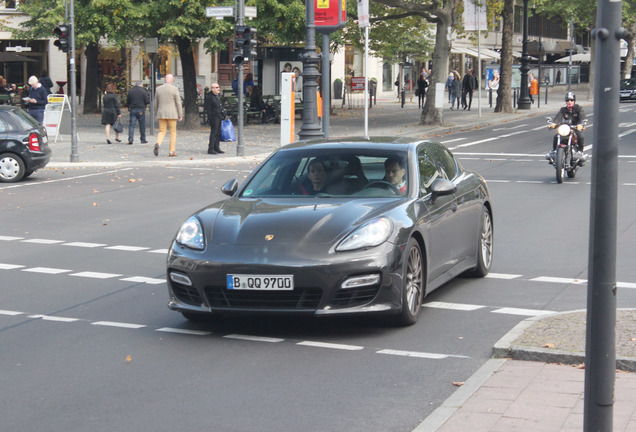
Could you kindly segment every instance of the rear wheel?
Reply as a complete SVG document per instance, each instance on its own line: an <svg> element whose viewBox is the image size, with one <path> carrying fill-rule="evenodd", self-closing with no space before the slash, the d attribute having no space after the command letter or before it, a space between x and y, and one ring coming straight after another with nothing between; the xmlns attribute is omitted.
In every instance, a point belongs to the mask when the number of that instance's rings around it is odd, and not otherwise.
<svg viewBox="0 0 636 432"><path fill-rule="evenodd" d="M24 177L25 173L25 166L23 160L18 156L12 153L4 153L0 155L0 182L16 182L20 180Z"/></svg>
<svg viewBox="0 0 636 432"><path fill-rule="evenodd" d="M410 238L405 249L407 255L404 261L402 296L402 312L395 319L396 324L404 326L415 324L417 321L421 312L422 304L426 289L425 274L423 259L420 247L418 243L414 238Z"/></svg>
<svg viewBox="0 0 636 432"><path fill-rule="evenodd" d="M556 167L556 177L557 183L562 183L565 172L564 164L565 162L565 153L563 148L559 147L557 150L557 155L555 167Z"/></svg>

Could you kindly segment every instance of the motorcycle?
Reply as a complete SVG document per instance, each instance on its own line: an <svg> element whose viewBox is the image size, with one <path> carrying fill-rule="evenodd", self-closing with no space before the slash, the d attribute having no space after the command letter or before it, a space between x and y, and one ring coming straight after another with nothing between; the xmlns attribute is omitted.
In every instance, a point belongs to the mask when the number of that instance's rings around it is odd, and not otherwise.
<svg viewBox="0 0 636 432"><path fill-rule="evenodd" d="M583 124L573 125L564 122L558 125L553 122L552 118L548 117L547 120L550 129L556 128L557 132L557 144L555 149L546 154L546 158L550 164L554 166L556 170L556 177L557 183L562 183L565 173L570 178L574 178L578 169L584 165L587 159L587 155L577 150L577 136L574 131L575 128L580 131L585 130L587 119Z"/></svg>

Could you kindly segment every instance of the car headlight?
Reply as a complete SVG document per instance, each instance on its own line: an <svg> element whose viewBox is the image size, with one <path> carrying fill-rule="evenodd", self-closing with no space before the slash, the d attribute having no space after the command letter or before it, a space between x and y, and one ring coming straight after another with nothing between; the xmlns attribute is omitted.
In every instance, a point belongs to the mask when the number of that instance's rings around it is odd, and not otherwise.
<svg viewBox="0 0 636 432"><path fill-rule="evenodd" d="M570 133L570 126L566 124L562 124L558 126L557 133L562 136L568 136Z"/></svg>
<svg viewBox="0 0 636 432"><path fill-rule="evenodd" d="M205 241L203 231L199 221L196 217L192 216L181 227L176 238L177 243L193 249L203 250L205 247Z"/></svg>
<svg viewBox="0 0 636 432"><path fill-rule="evenodd" d="M377 218L366 223L357 228L344 238L336 248L336 251L346 251L377 246L385 242L392 232L392 224L390 220L386 218Z"/></svg>

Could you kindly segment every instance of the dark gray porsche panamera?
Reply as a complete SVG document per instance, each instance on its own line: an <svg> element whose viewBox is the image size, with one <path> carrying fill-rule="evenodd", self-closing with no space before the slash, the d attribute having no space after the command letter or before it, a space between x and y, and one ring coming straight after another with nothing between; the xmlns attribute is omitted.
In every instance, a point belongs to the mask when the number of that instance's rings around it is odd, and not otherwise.
<svg viewBox="0 0 636 432"><path fill-rule="evenodd" d="M389 314L396 324L409 325L417 321L425 295L460 274L484 277L491 267L494 237L492 207L486 182L478 174L465 171L449 150L441 144L425 140L377 137L333 140L317 140L290 144L273 153L239 186L237 180L230 180L221 190L230 197L200 210L185 221L172 243L167 260L167 277L170 300L168 306L191 320L200 320L210 314L248 313L299 314L326 316L341 314Z"/></svg>

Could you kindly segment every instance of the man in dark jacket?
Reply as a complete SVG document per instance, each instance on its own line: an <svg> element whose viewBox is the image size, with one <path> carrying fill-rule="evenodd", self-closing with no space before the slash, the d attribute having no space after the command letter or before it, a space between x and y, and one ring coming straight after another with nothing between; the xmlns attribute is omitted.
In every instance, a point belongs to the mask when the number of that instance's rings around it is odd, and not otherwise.
<svg viewBox="0 0 636 432"><path fill-rule="evenodd" d="M473 93L477 86L476 80L472 73L471 69L468 69L462 80L462 103L464 111L466 109L470 110L472 103Z"/></svg>
<svg viewBox="0 0 636 432"><path fill-rule="evenodd" d="M218 83L213 83L211 86L211 91L206 95L204 105L205 103L205 109L207 113L211 129L207 154L221 154L225 152L220 149L220 145L221 123L225 116L224 113L219 96L220 92L220 87Z"/></svg>
<svg viewBox="0 0 636 432"><path fill-rule="evenodd" d="M36 76L31 76L28 81L30 88L28 100L28 113L41 124L43 124L44 112L48 99L48 92L39 82Z"/></svg>
<svg viewBox="0 0 636 432"><path fill-rule="evenodd" d="M573 126L583 124L586 119L585 113L582 107L576 103L576 98L574 93L570 91L566 94L565 98L566 106L561 108L554 118L554 127L560 124L565 123ZM584 152L584 138L582 133L575 127L572 128L572 129L577 138L577 146L579 151ZM556 147L558 138L556 134L553 140L553 151Z"/></svg>
<svg viewBox="0 0 636 432"><path fill-rule="evenodd" d="M135 127L135 122L139 123L141 143L144 144L148 142L146 138L145 113L146 107L150 102L149 94L145 89L140 81L135 84L135 86L130 89L127 95L127 103L130 115L128 144L132 146Z"/></svg>

